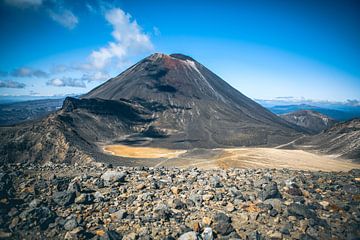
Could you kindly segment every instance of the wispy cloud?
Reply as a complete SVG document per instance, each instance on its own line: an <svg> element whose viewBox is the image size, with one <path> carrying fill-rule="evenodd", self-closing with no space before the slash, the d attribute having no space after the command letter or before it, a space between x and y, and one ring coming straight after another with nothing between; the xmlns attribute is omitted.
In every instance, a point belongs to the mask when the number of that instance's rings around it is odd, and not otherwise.
<svg viewBox="0 0 360 240"><path fill-rule="evenodd" d="M152 50L153 46L149 36L143 32L142 28L137 24L136 20L132 20L131 14L125 13L121 8L115 8L106 12L105 17L108 22L112 25L113 29L112 35L115 40L110 42L106 46L94 51L90 55L90 67L94 67L98 69L104 69L109 65L124 62L129 56Z"/></svg>
<svg viewBox="0 0 360 240"><path fill-rule="evenodd" d="M292 96L278 96L280 97L276 97L276 99L294 99L294 97Z"/></svg>
<svg viewBox="0 0 360 240"><path fill-rule="evenodd" d="M34 69L26 67L23 67L15 69L11 72L11 76L16 77L32 77L41 78L45 78L49 77L49 74L44 71L38 69Z"/></svg>
<svg viewBox="0 0 360 240"><path fill-rule="evenodd" d="M104 81L109 79L110 77L110 75L109 74L105 72L97 71L98 72L90 73L83 74L82 79L84 81L90 82L95 81Z"/></svg>
<svg viewBox="0 0 360 240"><path fill-rule="evenodd" d="M47 11L49 15L52 20L69 29L71 29L75 28L78 23L79 22L77 17L69 10L65 9L54 9L56 10L51 9Z"/></svg>
<svg viewBox="0 0 360 240"><path fill-rule="evenodd" d="M0 80L0 88L19 88L17 89L25 88L26 86L26 84L19 82L11 80Z"/></svg>
<svg viewBox="0 0 360 240"><path fill-rule="evenodd" d="M5 1L7 4L22 8L33 7L37 7L42 5L43 4L43 0L5 0Z"/></svg>
<svg viewBox="0 0 360 240"><path fill-rule="evenodd" d="M87 83L95 81L104 81L109 79L110 78L109 74L108 74L104 72L93 72L95 73L91 73L83 74L81 78L64 77L52 78L45 83L49 86L60 87L74 87L85 88Z"/></svg>
<svg viewBox="0 0 360 240"><path fill-rule="evenodd" d="M67 77L62 77L60 78L54 78L48 81L47 82L46 84L50 86L61 87L76 87L85 88L86 86L85 81L82 79Z"/></svg>
<svg viewBox="0 0 360 240"><path fill-rule="evenodd" d="M68 6L66 6L64 1L60 0L5 0L5 3L12 6L24 9L32 9L36 8L38 10L43 12L49 16L52 20L69 29L75 28L78 23L78 18L71 10Z"/></svg>

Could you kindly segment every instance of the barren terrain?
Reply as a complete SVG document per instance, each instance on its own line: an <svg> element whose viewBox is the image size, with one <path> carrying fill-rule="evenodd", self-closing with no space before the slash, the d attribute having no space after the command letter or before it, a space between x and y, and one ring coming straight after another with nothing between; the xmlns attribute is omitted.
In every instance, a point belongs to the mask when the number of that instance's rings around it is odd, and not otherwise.
<svg viewBox="0 0 360 240"><path fill-rule="evenodd" d="M198 167L204 169L215 169L219 168L224 169L236 167L237 168L285 168L301 170L320 171L346 171L353 169L360 168L360 164L343 159L335 159L328 155L323 155L311 153L301 150L290 150L270 148L228 148L206 149L182 150L176 150L160 148L142 147L133 147L122 145L108 145L103 148L106 153L110 153L114 155L128 158L141 159L154 159L154 166L181 167L181 168L194 167Z"/></svg>

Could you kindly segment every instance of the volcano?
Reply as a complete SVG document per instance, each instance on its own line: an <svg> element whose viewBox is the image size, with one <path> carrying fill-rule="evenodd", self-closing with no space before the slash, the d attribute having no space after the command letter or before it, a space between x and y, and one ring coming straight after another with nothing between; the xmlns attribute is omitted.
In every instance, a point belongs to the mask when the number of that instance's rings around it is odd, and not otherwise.
<svg viewBox="0 0 360 240"><path fill-rule="evenodd" d="M168 55L157 53L148 57L131 67L115 78L111 79L82 97L82 99L99 99L117 101L125 99L142 103L150 103L163 106L163 110L153 112L154 119L148 126L162 133L167 137L153 140L153 144L169 147L207 147L234 146L273 145L288 141L297 134L297 127L288 123L270 112L232 87L219 77L191 57L180 54L174 54Z"/></svg>
<svg viewBox="0 0 360 240"><path fill-rule="evenodd" d="M100 150L103 144L126 144L162 147L174 149L209 148L240 146L274 146L291 141L302 134L302 128L286 121L267 110L232 87L218 76L191 57L180 54L173 54L169 55L157 53L144 59L132 66L116 77L109 80L78 99L72 98L65 98L62 109L39 121L1 129L0 132L2 139L6 139L0 150L3 159L10 159L14 162L18 159L47 159L53 161L72 161L80 157L79 152L86 154L81 156L81 160L94 157L101 158L111 158ZM61 155L52 152L58 152L61 147Z"/></svg>

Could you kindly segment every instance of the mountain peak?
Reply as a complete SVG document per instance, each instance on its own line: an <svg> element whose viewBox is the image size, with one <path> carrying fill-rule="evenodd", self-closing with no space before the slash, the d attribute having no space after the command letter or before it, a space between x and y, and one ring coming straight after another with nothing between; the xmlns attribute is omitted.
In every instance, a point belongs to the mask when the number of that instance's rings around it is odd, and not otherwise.
<svg viewBox="0 0 360 240"><path fill-rule="evenodd" d="M188 60L195 61L192 57L179 53L173 53L175 54L170 54L170 57L176 58L182 60Z"/></svg>
<svg viewBox="0 0 360 240"><path fill-rule="evenodd" d="M196 62L195 61L192 57L191 57L187 55L179 53L174 53L169 55L162 53L154 53L145 59L155 60L160 59L176 59L185 61L188 60Z"/></svg>

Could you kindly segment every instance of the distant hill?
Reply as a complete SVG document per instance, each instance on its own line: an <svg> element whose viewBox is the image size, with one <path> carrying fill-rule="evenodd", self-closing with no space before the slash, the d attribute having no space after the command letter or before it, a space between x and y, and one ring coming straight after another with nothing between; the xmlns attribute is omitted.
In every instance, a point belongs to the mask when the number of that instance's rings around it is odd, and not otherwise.
<svg viewBox="0 0 360 240"><path fill-rule="evenodd" d="M333 126L336 122L336 121L323 114L310 110L300 110L293 112L279 115L279 116L287 121L302 127L306 129L311 133L315 133L313 134L319 133Z"/></svg>
<svg viewBox="0 0 360 240"><path fill-rule="evenodd" d="M333 108L326 108L320 107L304 104L300 104L298 105L280 105L267 107L269 110L276 114L286 114L292 112L303 110L310 110L318 112L331 118L337 121L345 121L350 120L356 118L360 118L360 107L351 107L353 106L345 107L345 106Z"/></svg>
<svg viewBox="0 0 360 240"><path fill-rule="evenodd" d="M39 119L61 108L64 98L58 99L47 99L35 100L16 102L6 103L0 104L0 126L7 125L11 125L21 123L26 121L30 121Z"/></svg>

